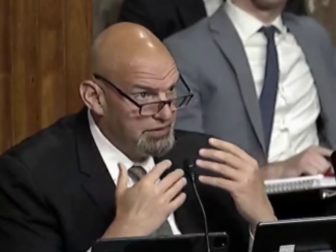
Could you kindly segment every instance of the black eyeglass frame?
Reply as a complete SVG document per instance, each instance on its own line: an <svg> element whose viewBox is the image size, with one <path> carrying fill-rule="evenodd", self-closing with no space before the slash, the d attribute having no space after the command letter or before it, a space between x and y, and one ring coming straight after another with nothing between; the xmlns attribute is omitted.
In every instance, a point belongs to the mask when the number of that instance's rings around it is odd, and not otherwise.
<svg viewBox="0 0 336 252"><path fill-rule="evenodd" d="M183 84L187 90L188 94L171 99L152 102L140 104L121 89L116 85L104 77L94 72L93 76L95 79L100 80L108 84L116 90L119 94L127 99L136 106L137 106L139 110L139 114L143 116L142 111L143 106L157 104L159 104L157 112L150 115L154 115L160 112L165 105L168 104L170 108L173 101L180 100L178 99L183 99L181 103L182 105L174 108L176 110L180 109L188 105L190 101L193 97L194 95L181 74L180 73L180 78ZM148 116L150 116L149 113Z"/></svg>

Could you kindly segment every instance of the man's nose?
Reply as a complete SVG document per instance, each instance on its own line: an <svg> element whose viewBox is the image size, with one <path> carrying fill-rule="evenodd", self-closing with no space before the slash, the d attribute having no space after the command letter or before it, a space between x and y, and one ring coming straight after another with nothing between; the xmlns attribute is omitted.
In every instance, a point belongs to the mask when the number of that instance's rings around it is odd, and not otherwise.
<svg viewBox="0 0 336 252"><path fill-rule="evenodd" d="M172 110L171 104L172 103L168 102L164 104L160 111L156 114L154 116L156 119L167 120L171 118L173 114L173 108Z"/></svg>

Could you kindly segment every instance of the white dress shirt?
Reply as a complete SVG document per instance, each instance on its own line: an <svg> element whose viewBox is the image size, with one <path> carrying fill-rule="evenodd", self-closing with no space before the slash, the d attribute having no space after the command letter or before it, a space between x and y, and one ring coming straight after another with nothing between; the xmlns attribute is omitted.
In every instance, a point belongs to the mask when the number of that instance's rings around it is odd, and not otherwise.
<svg viewBox="0 0 336 252"><path fill-rule="evenodd" d="M211 16L219 7L223 2L223 0L203 0L205 7L207 15L207 16ZM180 0L182 1L184 0Z"/></svg>
<svg viewBox="0 0 336 252"><path fill-rule="evenodd" d="M275 39L279 58L279 82L272 135L270 145L268 161L271 162L284 160L292 156L301 152L310 146L319 144L316 121L320 112L320 106L314 80L304 54L294 37L283 23L281 17L277 17L271 24L264 24L255 17L233 4L231 0L228 0L224 7L224 9L234 25L243 43L254 81L257 95L259 97L262 90L264 79L266 59L266 47L267 41L263 34L257 31L263 26L273 25L280 31L275 35Z"/></svg>
<svg viewBox="0 0 336 252"><path fill-rule="evenodd" d="M103 134L98 127L92 117L90 112L88 112L88 116L90 128L91 133L94 139L96 145L103 160L114 183L117 184L119 173L118 163L124 164L127 169L131 168L134 165L139 165L143 167L148 173L155 165L154 160L151 156L143 163L134 163L111 143ZM168 222L172 230L173 234L181 234L176 224L175 219L172 213L168 218ZM130 178L127 185L130 187L134 184Z"/></svg>

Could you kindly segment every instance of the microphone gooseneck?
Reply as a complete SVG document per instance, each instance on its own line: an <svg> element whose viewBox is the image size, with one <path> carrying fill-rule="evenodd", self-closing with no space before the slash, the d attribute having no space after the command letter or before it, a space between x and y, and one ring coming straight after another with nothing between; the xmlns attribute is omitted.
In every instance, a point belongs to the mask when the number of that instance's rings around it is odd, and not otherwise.
<svg viewBox="0 0 336 252"><path fill-rule="evenodd" d="M197 199L197 201L201 211L203 219L204 227L205 238L206 242L207 252L211 252L210 242L209 235L208 225L207 218L203 203L199 194L196 182L196 175L194 169L194 164L188 160L187 164L186 171L185 171L190 178L192 183L193 190Z"/></svg>

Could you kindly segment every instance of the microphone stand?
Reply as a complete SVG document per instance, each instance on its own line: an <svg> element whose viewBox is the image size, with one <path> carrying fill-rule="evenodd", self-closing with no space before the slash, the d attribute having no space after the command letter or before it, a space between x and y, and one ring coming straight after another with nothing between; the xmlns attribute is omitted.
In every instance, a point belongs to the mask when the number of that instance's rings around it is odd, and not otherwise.
<svg viewBox="0 0 336 252"><path fill-rule="evenodd" d="M209 237L208 225L207 218L203 203L199 194L198 189L196 183L196 175L194 169L194 165L192 162L188 162L186 171L189 176L191 179L193 190L196 196L202 215L204 224L205 238L206 242L207 252L211 252L210 242Z"/></svg>

